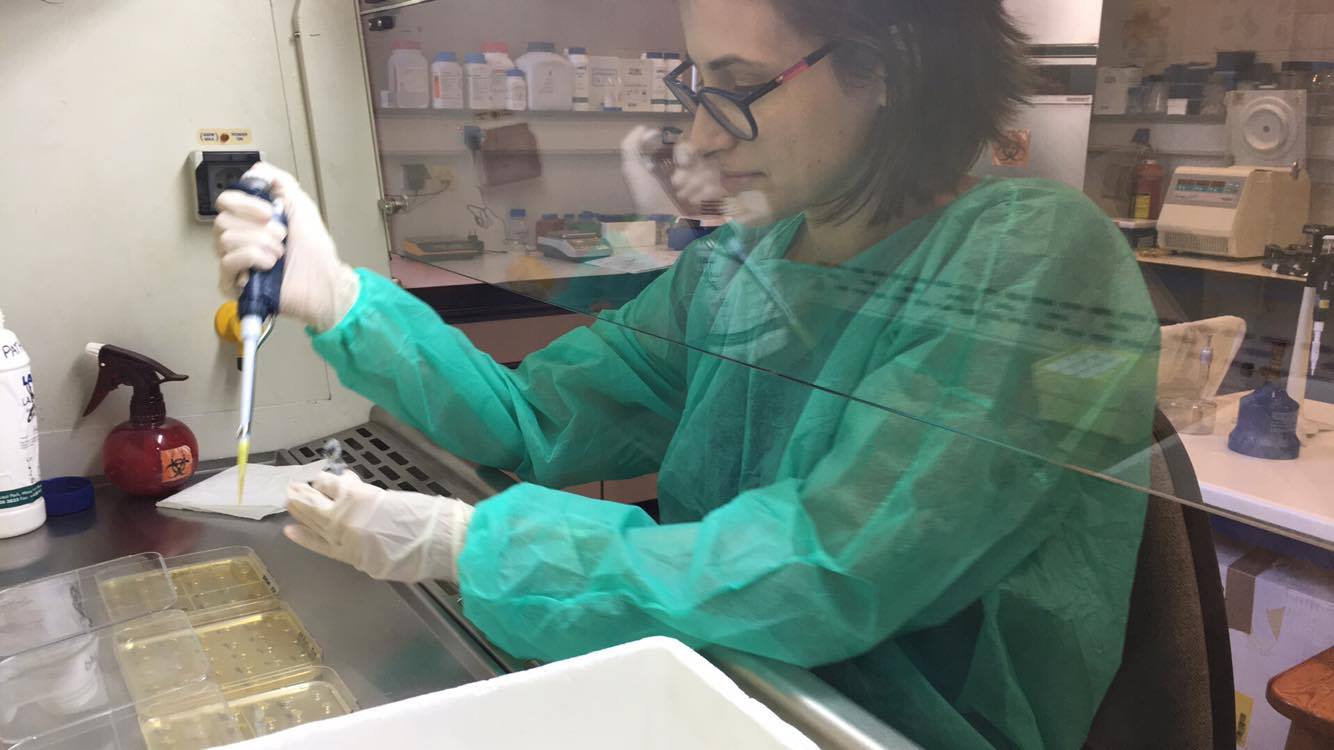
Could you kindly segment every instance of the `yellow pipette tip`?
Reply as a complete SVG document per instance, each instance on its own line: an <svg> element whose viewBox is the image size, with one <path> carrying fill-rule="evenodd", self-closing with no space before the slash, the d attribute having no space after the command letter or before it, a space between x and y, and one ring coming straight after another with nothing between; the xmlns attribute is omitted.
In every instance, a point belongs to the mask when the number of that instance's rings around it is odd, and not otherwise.
<svg viewBox="0 0 1334 750"><path fill-rule="evenodd" d="M249 437L238 440L237 449L238 489L238 505L242 505L243 503L246 474L250 444Z"/></svg>

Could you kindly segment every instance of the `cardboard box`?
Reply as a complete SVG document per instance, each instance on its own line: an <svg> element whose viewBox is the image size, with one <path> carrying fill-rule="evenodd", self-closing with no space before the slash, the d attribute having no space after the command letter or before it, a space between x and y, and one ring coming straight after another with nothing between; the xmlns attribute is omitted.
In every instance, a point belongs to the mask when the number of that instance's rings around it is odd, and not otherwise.
<svg viewBox="0 0 1334 750"><path fill-rule="evenodd" d="M1271 707L1265 698L1267 683L1275 676L1334 645L1334 572L1304 561L1292 559L1264 549L1246 546L1218 535L1216 549L1225 592L1237 704L1237 747L1246 750L1283 750L1291 722Z"/></svg>

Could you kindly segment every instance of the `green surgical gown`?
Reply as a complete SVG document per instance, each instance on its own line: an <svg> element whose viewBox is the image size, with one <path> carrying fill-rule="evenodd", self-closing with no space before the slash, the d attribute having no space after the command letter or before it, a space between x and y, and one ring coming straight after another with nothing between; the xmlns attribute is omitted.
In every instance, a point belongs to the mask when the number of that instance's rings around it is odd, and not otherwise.
<svg viewBox="0 0 1334 750"><path fill-rule="evenodd" d="M698 648L716 644L805 666L927 748L1078 748L1119 662L1146 496L1093 474L1146 486L1159 331L1133 255L1110 222L1079 193L1043 180L988 181L837 266L808 265L783 258L804 217L798 216L755 231L729 225L687 247L679 261L627 305L533 353L515 371L499 365L419 301L381 277L361 270L361 295L343 321L313 342L343 381L460 456L516 472L525 482L477 505L459 564L465 612L496 643L516 656L555 660L651 635L670 635ZM592 500L552 488L658 472L660 524L636 506Z"/></svg>

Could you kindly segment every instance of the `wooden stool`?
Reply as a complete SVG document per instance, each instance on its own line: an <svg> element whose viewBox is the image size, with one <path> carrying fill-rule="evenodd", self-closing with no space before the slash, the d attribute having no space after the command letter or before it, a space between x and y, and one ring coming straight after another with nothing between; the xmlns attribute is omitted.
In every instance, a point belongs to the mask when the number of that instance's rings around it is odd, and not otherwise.
<svg viewBox="0 0 1334 750"><path fill-rule="evenodd" d="M1334 748L1334 648L1330 648L1274 677L1268 684L1267 698L1272 707L1292 722L1284 750L1317 750Z"/></svg>

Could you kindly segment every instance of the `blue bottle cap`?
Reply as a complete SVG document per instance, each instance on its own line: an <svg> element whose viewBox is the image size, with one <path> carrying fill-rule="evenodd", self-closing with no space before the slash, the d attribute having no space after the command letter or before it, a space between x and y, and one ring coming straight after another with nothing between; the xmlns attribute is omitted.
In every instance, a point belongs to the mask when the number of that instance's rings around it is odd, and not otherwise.
<svg viewBox="0 0 1334 750"><path fill-rule="evenodd" d="M521 208L514 208L510 210L509 214L511 218L525 218L527 214L525 209Z"/></svg>
<svg viewBox="0 0 1334 750"><path fill-rule="evenodd" d="M445 52L438 52L433 61L440 62L457 62L457 55L453 52L443 51Z"/></svg>
<svg viewBox="0 0 1334 750"><path fill-rule="evenodd" d="M588 50L584 47L570 47L565 51L570 55L586 55Z"/></svg>
<svg viewBox="0 0 1334 750"><path fill-rule="evenodd" d="M484 54L479 52L471 52L465 54L465 62L470 64L475 63L485 64L486 60Z"/></svg>
<svg viewBox="0 0 1334 750"><path fill-rule="evenodd" d="M523 78L523 73L520 69L516 68L512 68L506 71L506 75L509 77L516 77Z"/></svg>
<svg viewBox="0 0 1334 750"><path fill-rule="evenodd" d="M559 218L558 214L554 213L545 213L541 215L543 220L553 220Z"/></svg>
<svg viewBox="0 0 1334 750"><path fill-rule="evenodd" d="M94 504L94 490L92 482L82 477L69 476L67 477L58 477L42 481L42 492L48 516L63 516L87 510Z"/></svg>
<svg viewBox="0 0 1334 750"><path fill-rule="evenodd" d="M532 52L555 52L555 46L553 42L537 41L529 41L527 47L527 51Z"/></svg>
<svg viewBox="0 0 1334 750"><path fill-rule="evenodd" d="M645 52L645 59L665 59L665 53L661 52Z"/></svg>

